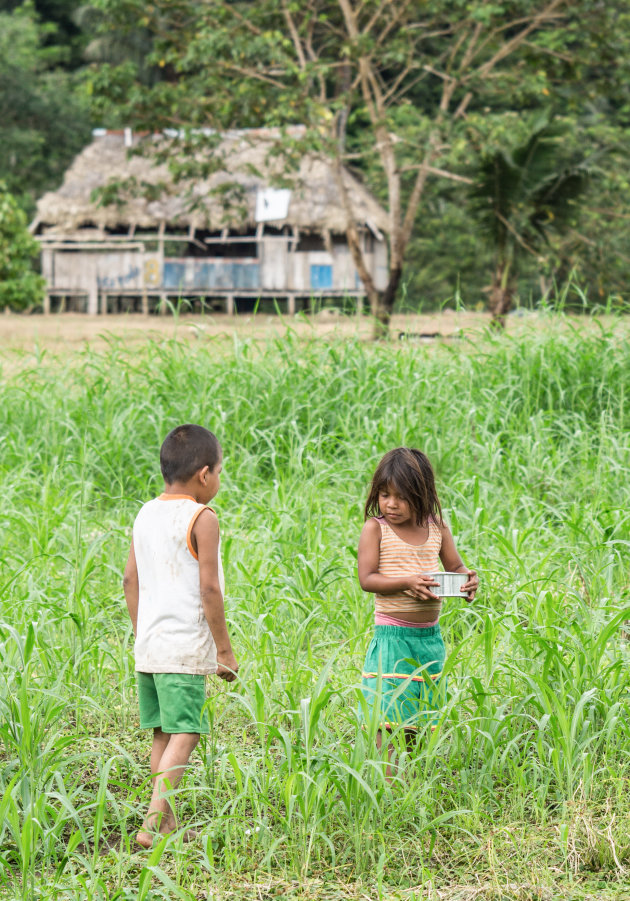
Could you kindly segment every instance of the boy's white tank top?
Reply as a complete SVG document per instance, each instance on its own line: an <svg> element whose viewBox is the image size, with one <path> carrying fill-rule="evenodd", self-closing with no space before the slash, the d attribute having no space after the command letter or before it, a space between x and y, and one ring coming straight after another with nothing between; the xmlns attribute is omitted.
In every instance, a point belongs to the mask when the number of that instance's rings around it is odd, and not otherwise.
<svg viewBox="0 0 630 901"><path fill-rule="evenodd" d="M138 672L205 674L215 673L217 668L216 646L203 611L200 591L198 559L191 542L192 528L198 516L207 508L190 497L182 495L162 495L145 504L138 513L133 529L133 541L139 581L139 600L137 630L135 645L135 667ZM224 580L219 542L218 557L218 571L221 590L224 595Z"/></svg>

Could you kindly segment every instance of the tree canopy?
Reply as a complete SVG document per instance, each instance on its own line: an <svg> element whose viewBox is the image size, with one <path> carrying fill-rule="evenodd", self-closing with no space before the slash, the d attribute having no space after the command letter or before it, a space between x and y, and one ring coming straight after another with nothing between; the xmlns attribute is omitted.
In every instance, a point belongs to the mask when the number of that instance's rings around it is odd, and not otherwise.
<svg viewBox="0 0 630 901"><path fill-rule="evenodd" d="M72 15L64 21L58 4L41 2L6 13L0 78L8 87L3 128L13 152L1 173L26 208L36 194L58 180L68 157L85 141L86 103L94 125L150 130L185 129L190 139L177 145L191 151L204 142L196 130L304 124L304 137L282 139L276 149L290 167L304 150L323 154L339 166L349 166L373 191L389 213L389 284L377 293L362 258L355 217L339 179L340 195L347 205L349 244L377 317L385 324L396 302L435 307L458 291L469 304L482 302L498 269L500 249L490 230L479 231L467 197L488 187L488 162L509 158L536 117L552 118L563 131L556 162L597 157L598 167L585 191L575 195L564 229L551 228L535 254L522 255L511 293L526 293L573 274L594 298L624 288L628 263L623 234L630 189L626 175L630 112L629 63L630 5L560 0L520 0L508 3L473 0L206 0L96 0L88 5L70 4ZM184 159L173 157L173 168L193 175L195 156L190 151ZM81 47L82 64L77 71L77 47Z"/></svg>
<svg viewBox="0 0 630 901"><path fill-rule="evenodd" d="M0 145L3 149L0 159L0 177L28 214L32 214L38 196L59 181L72 158L89 138L90 130L87 102L67 66L71 55L68 48L54 43L56 32L54 24L40 22L32 5L26 4L9 13L0 13Z"/></svg>
<svg viewBox="0 0 630 901"><path fill-rule="evenodd" d="M602 65L620 14L608 13L608 29L591 3L568 4L560 0L525 0L509 4L436 0L430 3L328 0L292 3L287 0L239 3L211 0L205 3L158 1L143 9L136 23L154 36L150 63L164 74L143 91L130 66L102 69L95 76L95 94L104 99L126 97L128 116L141 126L222 128L301 123L307 126L302 149L316 150L360 173L385 205L389 216L389 282L385 292L377 293L361 255L352 208L348 207L348 241L376 315L385 323L398 296L410 245L418 233L423 206L445 191L461 198L463 192L445 189L446 182L484 181L484 145L504 122L507 144L515 112L555 109L569 123L588 116L599 122L598 108L615 103L621 120L627 106L624 89L611 66ZM586 105L578 96L577 81L592 75L595 67L603 69L601 81L609 86L606 95L596 78ZM129 17L133 4L126 0L101 0L116 22ZM293 140L280 148L289 156L300 151ZM481 151L475 153L471 124Z"/></svg>

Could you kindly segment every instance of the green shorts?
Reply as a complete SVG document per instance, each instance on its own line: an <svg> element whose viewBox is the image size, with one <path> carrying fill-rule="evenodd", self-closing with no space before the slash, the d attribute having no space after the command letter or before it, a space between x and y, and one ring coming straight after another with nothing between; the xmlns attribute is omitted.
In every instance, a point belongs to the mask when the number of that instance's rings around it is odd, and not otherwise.
<svg viewBox="0 0 630 901"><path fill-rule="evenodd" d="M138 693L141 728L159 728L165 733L186 733L209 734L209 724L206 708L205 675L174 673L149 673L137 672Z"/></svg>
<svg viewBox="0 0 630 901"><path fill-rule="evenodd" d="M418 628L386 625L376 625L374 636L368 648L362 678L362 691L371 711L376 711L381 728L390 729L401 725L412 730L427 722L435 725L446 693L446 677L441 676L445 658L445 648L439 625Z"/></svg>

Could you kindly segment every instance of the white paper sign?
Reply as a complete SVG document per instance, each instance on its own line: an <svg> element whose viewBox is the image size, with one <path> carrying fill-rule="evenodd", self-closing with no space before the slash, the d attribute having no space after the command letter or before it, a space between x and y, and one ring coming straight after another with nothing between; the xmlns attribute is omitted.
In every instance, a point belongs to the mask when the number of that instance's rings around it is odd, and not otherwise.
<svg viewBox="0 0 630 901"><path fill-rule="evenodd" d="M288 211L291 195L291 189L280 189L266 188L257 190L256 201L256 208L255 217L257 222L273 221L286 219Z"/></svg>

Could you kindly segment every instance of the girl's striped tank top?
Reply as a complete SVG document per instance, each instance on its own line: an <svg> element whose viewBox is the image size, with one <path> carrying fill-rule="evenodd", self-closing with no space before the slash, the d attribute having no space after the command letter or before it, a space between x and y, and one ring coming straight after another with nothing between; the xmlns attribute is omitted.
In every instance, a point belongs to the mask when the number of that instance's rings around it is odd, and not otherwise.
<svg viewBox="0 0 630 901"><path fill-rule="evenodd" d="M381 537L378 572L384 576L397 577L408 573L435 572L440 570L439 554L442 540L441 530L433 519L428 520L429 534L426 542L419 546L411 545L404 541L392 530L383 517L377 517L381 530ZM437 620L442 606L442 601L427 601L416 598L407 591L386 595L375 593L375 612L395 616L400 613L421 613L426 614L427 621Z"/></svg>

